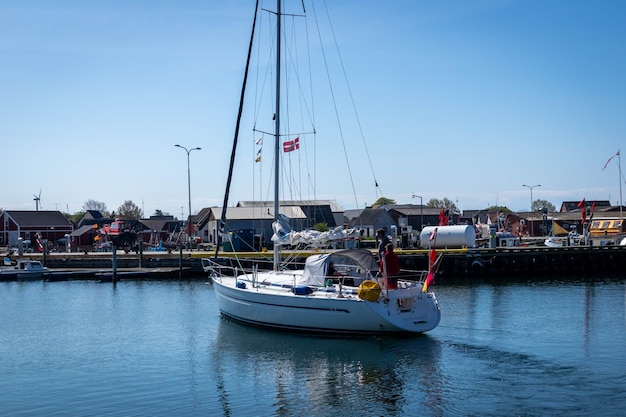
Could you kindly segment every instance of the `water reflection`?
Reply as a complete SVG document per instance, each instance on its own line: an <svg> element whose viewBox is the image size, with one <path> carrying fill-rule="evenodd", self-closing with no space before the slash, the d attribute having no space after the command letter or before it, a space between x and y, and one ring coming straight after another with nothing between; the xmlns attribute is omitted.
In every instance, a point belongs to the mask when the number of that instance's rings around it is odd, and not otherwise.
<svg viewBox="0 0 626 417"><path fill-rule="evenodd" d="M295 415L313 415L350 414L359 409L361 414L397 415L404 414L407 409L424 411L430 415L440 415L442 386L441 363L441 346L437 340L429 337L344 339L311 337L274 332L253 328L223 319L218 324L217 336L213 346L217 388L223 415L238 415L252 406L258 414ZM252 383L263 391L263 396L242 401L236 393L241 383ZM262 405L263 399L272 397L274 401Z"/></svg>

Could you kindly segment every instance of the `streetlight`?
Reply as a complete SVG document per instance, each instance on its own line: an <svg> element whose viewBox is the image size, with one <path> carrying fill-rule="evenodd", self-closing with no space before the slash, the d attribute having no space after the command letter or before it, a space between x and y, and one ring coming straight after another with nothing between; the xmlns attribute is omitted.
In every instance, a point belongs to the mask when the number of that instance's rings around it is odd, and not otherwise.
<svg viewBox="0 0 626 417"><path fill-rule="evenodd" d="M201 150L201 148L199 147L189 149L176 143L175 147L178 147L186 151L187 155L188 180L188 202L189 206L188 217L188 223L189 231L187 241L188 239L188 246L191 251L191 242L190 235L192 231L193 226L191 222L191 202L190 179L190 161L189 154L194 150Z"/></svg>
<svg viewBox="0 0 626 417"><path fill-rule="evenodd" d="M412 197L413 198L419 198L420 200L420 234L422 229L423 231L423 201L422 196L417 195L413 194Z"/></svg>
<svg viewBox="0 0 626 417"><path fill-rule="evenodd" d="M530 189L530 199L531 205L530 203L531 223L531 236L534 236L533 219L533 211L532 207L533 199L533 188L542 186L540 184L534 185L525 185L524 183L523 187L526 187Z"/></svg>

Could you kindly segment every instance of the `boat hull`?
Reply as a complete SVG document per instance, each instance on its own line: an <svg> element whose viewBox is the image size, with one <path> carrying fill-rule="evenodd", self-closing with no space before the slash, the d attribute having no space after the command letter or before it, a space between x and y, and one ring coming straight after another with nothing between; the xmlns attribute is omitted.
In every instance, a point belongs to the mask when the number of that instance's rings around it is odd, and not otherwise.
<svg viewBox="0 0 626 417"><path fill-rule="evenodd" d="M0 281L36 281L43 280L49 271L39 261L27 260L18 260L16 267L0 268Z"/></svg>
<svg viewBox="0 0 626 417"><path fill-rule="evenodd" d="M296 294L289 288L273 288L246 282L245 288L233 277L223 277L213 280L218 306L222 315L238 321L253 325L291 331L344 335L374 334L421 333L434 329L439 323L441 315L436 298L432 292L422 293L419 287L390 291L376 301L365 301L356 296L355 289L345 288L346 295L338 298L336 289L319 289L309 294Z"/></svg>
<svg viewBox="0 0 626 417"><path fill-rule="evenodd" d="M17 281L40 281L44 279L45 272L33 271L33 272L19 273L17 275Z"/></svg>

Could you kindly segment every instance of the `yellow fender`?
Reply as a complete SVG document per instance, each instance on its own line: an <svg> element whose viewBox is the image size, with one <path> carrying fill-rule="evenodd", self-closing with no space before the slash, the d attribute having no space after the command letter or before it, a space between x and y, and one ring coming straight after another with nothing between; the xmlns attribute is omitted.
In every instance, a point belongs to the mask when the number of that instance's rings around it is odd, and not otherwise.
<svg viewBox="0 0 626 417"><path fill-rule="evenodd" d="M381 294L381 290L380 286L376 281L370 280L364 280L359 286L358 292L357 294L359 298L367 301L376 302Z"/></svg>

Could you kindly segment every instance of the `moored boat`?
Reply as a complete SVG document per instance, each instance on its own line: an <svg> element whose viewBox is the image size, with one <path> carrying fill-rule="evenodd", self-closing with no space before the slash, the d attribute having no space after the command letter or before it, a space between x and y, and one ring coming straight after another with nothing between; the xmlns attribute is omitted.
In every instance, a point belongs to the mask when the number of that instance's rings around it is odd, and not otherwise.
<svg viewBox="0 0 626 417"><path fill-rule="evenodd" d="M5 266L0 269L0 281L11 281L15 280L20 281L32 281L43 280L44 278L49 272L48 268L44 267L40 261L27 259L19 259L15 266Z"/></svg>

